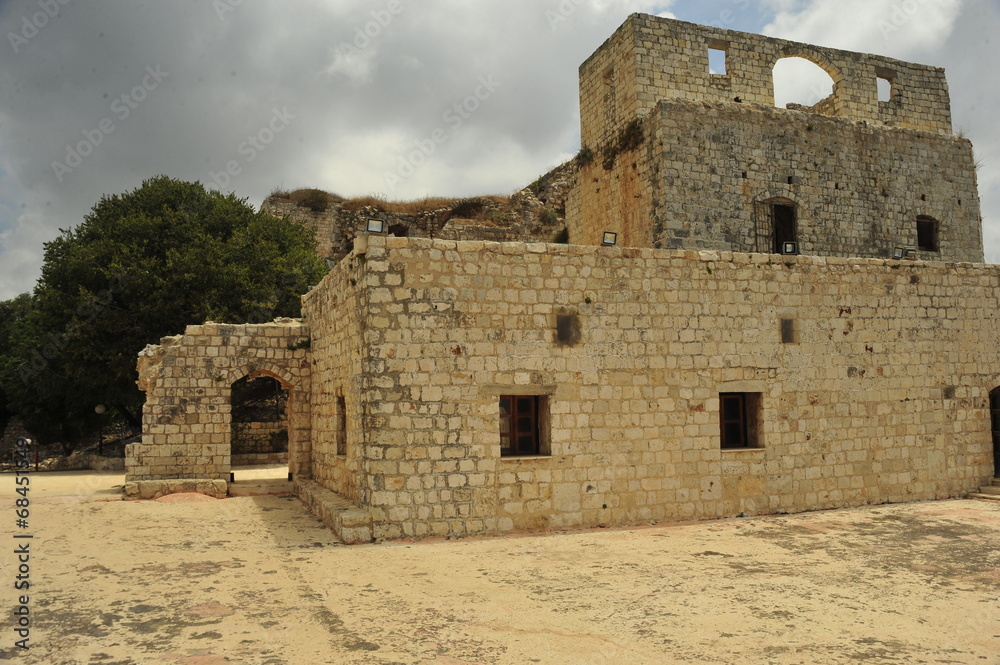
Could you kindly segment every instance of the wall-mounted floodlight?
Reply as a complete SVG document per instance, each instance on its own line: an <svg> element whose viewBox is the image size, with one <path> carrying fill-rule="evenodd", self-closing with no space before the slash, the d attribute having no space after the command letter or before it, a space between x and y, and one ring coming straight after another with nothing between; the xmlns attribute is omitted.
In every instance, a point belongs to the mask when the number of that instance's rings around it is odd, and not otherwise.
<svg viewBox="0 0 1000 665"><path fill-rule="evenodd" d="M797 242L782 242L782 254L789 255L794 255L798 253Z"/></svg>
<svg viewBox="0 0 1000 665"><path fill-rule="evenodd" d="M900 260L904 258L906 251L904 247L895 247L893 251L892 258L898 260Z"/></svg>
<svg viewBox="0 0 1000 665"><path fill-rule="evenodd" d="M906 259L913 260L917 259L917 252L916 248L910 247L905 248L904 258Z"/></svg>
<svg viewBox="0 0 1000 665"><path fill-rule="evenodd" d="M602 245L607 246L615 246L617 243L617 233L615 232L605 231L603 234Z"/></svg>
<svg viewBox="0 0 1000 665"><path fill-rule="evenodd" d="M375 219L369 219L367 222L367 232L371 234L385 234L385 223L383 220Z"/></svg>

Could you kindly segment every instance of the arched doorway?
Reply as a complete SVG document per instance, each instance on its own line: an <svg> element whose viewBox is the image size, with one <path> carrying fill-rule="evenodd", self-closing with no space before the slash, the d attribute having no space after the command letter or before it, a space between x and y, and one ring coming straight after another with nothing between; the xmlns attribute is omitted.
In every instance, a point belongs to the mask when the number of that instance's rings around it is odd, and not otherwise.
<svg viewBox="0 0 1000 665"><path fill-rule="evenodd" d="M1000 386L991 392L990 397L991 430L992 434L994 463L994 473L995 477L1000 477Z"/></svg>
<svg viewBox="0 0 1000 665"><path fill-rule="evenodd" d="M231 412L230 443L231 471L234 480L286 478L288 474L289 438L289 391L277 378L264 374L251 373L232 383L230 396Z"/></svg>
<svg viewBox="0 0 1000 665"><path fill-rule="evenodd" d="M782 57L775 65L772 74L774 86L775 106L782 109L791 106L815 107L824 100L831 99L835 89L835 82L831 74L822 67L807 58L798 56Z"/></svg>

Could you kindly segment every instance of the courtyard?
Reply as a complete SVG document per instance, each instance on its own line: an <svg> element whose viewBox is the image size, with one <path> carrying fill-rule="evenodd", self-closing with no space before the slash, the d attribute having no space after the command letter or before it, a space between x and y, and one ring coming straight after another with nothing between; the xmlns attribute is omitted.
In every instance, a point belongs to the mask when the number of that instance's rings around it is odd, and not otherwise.
<svg viewBox="0 0 1000 665"><path fill-rule="evenodd" d="M1000 663L1000 502L966 500L905 504L777 516L532 535L343 546L294 497L262 496L214 500L196 495L174 495L159 501L117 501L121 474L82 472L31 474L30 650L16 649L13 629L4 629L0 659L49 665L222 665L403 664L720 663L777 664L860 663ZM8 608L16 605L17 557L10 547L2 559ZM14 476L6 474L2 483L2 500L13 509Z"/></svg>

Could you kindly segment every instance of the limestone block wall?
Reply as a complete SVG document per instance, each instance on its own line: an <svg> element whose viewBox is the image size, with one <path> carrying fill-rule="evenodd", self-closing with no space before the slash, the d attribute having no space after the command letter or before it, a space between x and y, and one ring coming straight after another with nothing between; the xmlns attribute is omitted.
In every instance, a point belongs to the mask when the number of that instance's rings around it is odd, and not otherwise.
<svg viewBox="0 0 1000 665"><path fill-rule="evenodd" d="M907 130L877 128L837 118L792 111L747 108L742 105L663 102L657 107L653 146L658 190L654 194L652 241L653 247L773 252L770 222L758 205L777 198L796 206L799 253L829 256L890 257L895 246L917 247L917 216L931 216L939 223L939 251L918 253L925 260L981 262L983 258L980 209L972 145L967 139Z"/></svg>
<svg viewBox="0 0 1000 665"><path fill-rule="evenodd" d="M572 244L600 245L605 231L617 232L617 245L631 247L652 247L654 242L653 227L654 212L662 206L663 186L659 161L661 150L657 118L648 118L639 125L643 139L638 147L618 153L613 161L606 162L603 154L596 154L593 160L581 166L578 179L567 200L566 224Z"/></svg>
<svg viewBox="0 0 1000 665"><path fill-rule="evenodd" d="M344 497L364 505L367 495L361 479L365 455L364 431L367 415L362 404L366 396L365 376L375 376L380 368L379 359L370 355L366 341L367 303L367 236L358 237L354 251L331 270L316 288L303 297L303 312L311 323L315 381L312 394L312 441L310 465L313 479ZM338 454L338 444L341 440L344 454Z"/></svg>
<svg viewBox="0 0 1000 665"><path fill-rule="evenodd" d="M825 103L822 111L858 122L903 127L951 136L952 132L949 96L944 70L880 56L837 50L635 13L580 67L582 144L594 147L606 140L634 117L651 114L660 100L676 98L701 102L736 102L774 106L773 68L784 57L804 57L824 69L834 81L833 99ZM726 74L710 73L709 48L726 51ZM879 103L877 82L880 77L892 82L891 101Z"/></svg>
<svg viewBox="0 0 1000 665"><path fill-rule="evenodd" d="M983 261L980 209L972 144L952 135L947 86L942 70L864 54L850 53L634 14L580 69L582 142L595 158L582 166L577 187L567 202L567 226L573 243L599 244L604 231L615 231L625 246L765 252L774 251L765 202L778 199L797 208L799 253L833 256L889 257L896 247L917 247L917 216L930 216L939 222L938 250L920 253L923 260ZM773 109L772 68L779 57L798 54L822 65L838 82L833 95L811 108ZM727 75L709 73L708 48L727 50ZM620 150L623 135L635 121L641 122L641 144ZM878 102L877 77L893 80L893 96L889 102Z"/></svg>
<svg viewBox="0 0 1000 665"><path fill-rule="evenodd" d="M147 347L138 357L139 387L147 393L143 412L143 441L126 446L126 481L172 479L228 479L231 466L231 384L254 373L274 377L288 390L289 465L291 473L309 475L310 417L310 377L309 329L301 320L279 319L270 324L242 325L208 323L187 327L184 335L164 338L159 345Z"/></svg>
<svg viewBox="0 0 1000 665"><path fill-rule="evenodd" d="M360 503L372 513L375 537L477 533L796 511L880 502L939 498L969 493L993 473L987 393L1000 384L1000 268L980 265L598 247L371 238L355 280L359 292L327 301L326 319L353 315L367 350L350 350L351 364L360 374L360 440ZM500 458L499 395L544 395L544 427L551 454L538 457ZM759 400L759 449L720 449L720 393L750 393ZM576 344L556 343L557 315L577 315L581 337ZM346 381L346 370L318 369L317 385ZM318 289L340 293L350 269ZM790 320L794 336L782 341L782 319ZM312 294L306 304L334 293Z"/></svg>

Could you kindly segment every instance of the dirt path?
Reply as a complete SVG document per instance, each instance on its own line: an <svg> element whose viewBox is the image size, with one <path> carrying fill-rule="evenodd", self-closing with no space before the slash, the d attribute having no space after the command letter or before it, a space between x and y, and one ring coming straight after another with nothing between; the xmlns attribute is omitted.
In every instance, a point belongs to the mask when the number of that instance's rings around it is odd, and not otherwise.
<svg viewBox="0 0 1000 665"><path fill-rule="evenodd" d="M955 501L573 534L343 547L294 498L260 497L189 503L111 501L98 479L88 491L42 491L43 474L38 474L32 516L30 613L32 618L29 652L20 652L7 622L0 638L0 657L41 664L310 665L332 663L382 664L739 663L927 663L1000 665L1000 503ZM10 547L0 558L7 607L16 607L16 556ZM12 476L0 477L10 528L14 532Z"/></svg>

